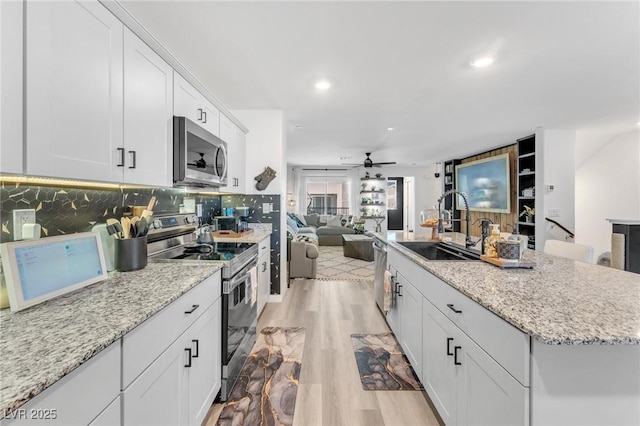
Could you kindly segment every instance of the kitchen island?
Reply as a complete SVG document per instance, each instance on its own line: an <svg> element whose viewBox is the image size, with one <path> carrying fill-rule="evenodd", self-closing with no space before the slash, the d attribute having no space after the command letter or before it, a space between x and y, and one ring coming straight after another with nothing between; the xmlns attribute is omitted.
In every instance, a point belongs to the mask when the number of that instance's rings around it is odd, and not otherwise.
<svg viewBox="0 0 640 426"><path fill-rule="evenodd" d="M223 262L205 262L185 263L173 262L169 263L150 263L142 270L124 273L116 272L109 273L109 279L16 313L5 310L0 311L0 369L1 373L0 394L0 418L11 417L15 410L94 357L163 309L218 272L222 268ZM118 361L121 355L116 350ZM121 381L118 376L118 389Z"/></svg>
<svg viewBox="0 0 640 426"><path fill-rule="evenodd" d="M431 234L391 232L374 236L388 243L389 251L389 266L400 288L398 308L389 312L387 318L412 362L445 423L451 424L478 421L482 414L471 412L478 394L488 395L485 401L477 401L476 408L499 400L511 390L513 398L503 399L513 415L503 417L509 424L640 424L640 275L527 250L526 256L537 263L534 269L504 269L479 261L428 261L399 243L409 241L428 241ZM438 382L438 373L455 357L456 364L450 366L452 375L464 376L467 380L475 374L478 383L482 375L487 375L486 386L495 386L495 394L488 388L473 388L474 383L465 383L452 390ZM463 394L457 405L446 398L452 394ZM443 356L439 370L433 368L441 349ZM444 234L454 242L460 242L460 234ZM465 369L480 365L481 356L487 361L473 372ZM488 417L499 424L499 419Z"/></svg>

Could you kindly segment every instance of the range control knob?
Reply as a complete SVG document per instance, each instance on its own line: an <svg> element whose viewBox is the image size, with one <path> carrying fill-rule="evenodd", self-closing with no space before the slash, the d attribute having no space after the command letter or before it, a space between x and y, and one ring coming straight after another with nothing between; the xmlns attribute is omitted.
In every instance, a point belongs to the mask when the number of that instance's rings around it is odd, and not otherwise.
<svg viewBox="0 0 640 426"><path fill-rule="evenodd" d="M153 219L152 225L154 229L158 229L162 228L162 224L161 220L157 219L155 219L154 221Z"/></svg>
<svg viewBox="0 0 640 426"><path fill-rule="evenodd" d="M189 216L186 216L185 218L185 222L188 224L193 224L197 222L197 216L193 215Z"/></svg>

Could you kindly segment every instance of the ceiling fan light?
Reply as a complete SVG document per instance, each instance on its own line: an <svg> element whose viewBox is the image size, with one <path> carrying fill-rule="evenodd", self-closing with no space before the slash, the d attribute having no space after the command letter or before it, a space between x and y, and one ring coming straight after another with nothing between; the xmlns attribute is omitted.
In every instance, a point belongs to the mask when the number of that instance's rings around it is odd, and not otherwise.
<svg viewBox="0 0 640 426"><path fill-rule="evenodd" d="M327 80L318 80L315 84L315 88L323 91L327 90L331 87L331 83Z"/></svg>
<svg viewBox="0 0 640 426"><path fill-rule="evenodd" d="M474 67L478 68L485 67L491 65L494 61L494 59L490 57L482 57L470 62L470 64Z"/></svg>

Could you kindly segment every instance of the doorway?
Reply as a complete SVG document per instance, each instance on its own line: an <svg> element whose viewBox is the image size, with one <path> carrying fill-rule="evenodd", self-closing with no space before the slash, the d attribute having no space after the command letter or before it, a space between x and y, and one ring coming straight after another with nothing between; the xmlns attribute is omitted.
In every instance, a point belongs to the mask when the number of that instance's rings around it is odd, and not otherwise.
<svg viewBox="0 0 640 426"><path fill-rule="evenodd" d="M387 230L404 230L404 177L389 177L387 180Z"/></svg>

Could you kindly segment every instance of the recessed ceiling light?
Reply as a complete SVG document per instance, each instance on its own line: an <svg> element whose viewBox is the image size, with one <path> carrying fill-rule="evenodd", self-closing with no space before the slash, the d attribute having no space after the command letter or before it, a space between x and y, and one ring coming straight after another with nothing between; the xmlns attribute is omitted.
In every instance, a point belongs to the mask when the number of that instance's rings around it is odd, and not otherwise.
<svg viewBox="0 0 640 426"><path fill-rule="evenodd" d="M490 57L484 57L475 60L469 63L474 67L485 67L492 64L494 61L494 59Z"/></svg>
<svg viewBox="0 0 640 426"><path fill-rule="evenodd" d="M341 160L348 160L352 158L353 157L347 156L343 156L338 158Z"/></svg>
<svg viewBox="0 0 640 426"><path fill-rule="evenodd" d="M320 80L315 83L315 85L316 89L321 90L327 90L331 87L331 83L329 81L325 80Z"/></svg>
<svg viewBox="0 0 640 426"><path fill-rule="evenodd" d="M394 127L388 127L387 130L389 131L393 131L394 129Z"/></svg>
<svg viewBox="0 0 640 426"><path fill-rule="evenodd" d="M300 129L304 126L300 125L296 125L295 127L296 129Z"/></svg>

